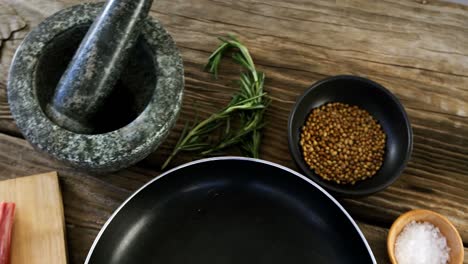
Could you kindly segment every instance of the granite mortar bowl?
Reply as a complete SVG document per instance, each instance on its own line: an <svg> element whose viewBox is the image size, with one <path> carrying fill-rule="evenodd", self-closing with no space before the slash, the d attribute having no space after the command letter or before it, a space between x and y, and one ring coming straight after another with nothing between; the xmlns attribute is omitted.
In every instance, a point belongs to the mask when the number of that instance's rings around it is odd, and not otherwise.
<svg viewBox="0 0 468 264"><path fill-rule="evenodd" d="M309 178L336 195L350 197L365 196L383 190L395 181L403 171L410 157L412 150L412 131L410 122L403 107L396 97L382 86L375 82L361 77L345 75L341 75L321 80L314 84L299 97L290 114L288 125L288 132L289 150L296 164ZM312 170L304 161L300 144L299 146L301 129L312 110L329 102L339 102L357 106L369 112L381 125L386 135L386 143L383 165L374 176L368 179L358 182L354 185L341 185L323 179Z"/></svg>
<svg viewBox="0 0 468 264"><path fill-rule="evenodd" d="M75 133L54 123L48 115L46 109L51 103L57 85L67 66L93 21L101 12L103 3L96 4L82 4L65 9L51 16L30 32L16 52L10 71L8 82L8 99L13 116L19 128L25 137L33 146L57 159L83 169L99 171L112 171L127 167L143 159L157 148L167 135L170 129L175 123L181 106L184 83L182 59L171 37L158 22L148 18L142 29L141 35L120 78L105 104L92 120L95 130L90 134Z"/></svg>

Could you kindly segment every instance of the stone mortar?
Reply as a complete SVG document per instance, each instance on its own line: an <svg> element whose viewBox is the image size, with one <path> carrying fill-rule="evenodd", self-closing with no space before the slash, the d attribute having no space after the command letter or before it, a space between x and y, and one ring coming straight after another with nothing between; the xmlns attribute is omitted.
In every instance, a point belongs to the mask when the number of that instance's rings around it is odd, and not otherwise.
<svg viewBox="0 0 468 264"><path fill-rule="evenodd" d="M182 60L173 40L160 23L149 18L144 23L141 34L132 55L105 107L97 115L94 121L96 131L91 134L78 134L61 127L53 122L46 113L47 106L51 101L58 83L73 55L94 19L100 14L103 4L82 4L65 9L48 18L36 28L30 32L18 49L11 65L8 82L8 98L11 111L21 132L32 145L59 160L87 170L112 171L127 167L141 160L154 151L161 144L176 121L181 107L184 83Z"/></svg>

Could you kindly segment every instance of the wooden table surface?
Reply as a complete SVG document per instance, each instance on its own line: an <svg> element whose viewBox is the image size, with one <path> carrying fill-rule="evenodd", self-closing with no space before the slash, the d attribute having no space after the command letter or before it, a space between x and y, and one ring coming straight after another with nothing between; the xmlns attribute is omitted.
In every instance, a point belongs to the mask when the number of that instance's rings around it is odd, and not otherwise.
<svg viewBox="0 0 468 264"><path fill-rule="evenodd" d="M201 115L206 116L222 107L237 89L231 82L238 78L238 67L229 63L224 64L221 78L216 82L202 69L209 55L218 45L217 37L231 32L247 44L258 66L267 76L266 88L273 100L268 112L261 157L295 169L287 148L287 118L297 96L315 81L331 75L353 74L370 78L390 89L403 103L411 120L414 132L414 148L412 158L400 179L387 189L377 194L362 199L341 199L342 203L359 224L380 263L388 263L385 242L388 229L397 216L411 209L422 208L433 210L447 216L458 229L465 244L465 263L468 263L468 154L468 7L452 3L429 0L389 0L385 1L343 0L332 1L324 0L156 0L150 14L161 21L176 41L185 62L186 88L182 115L164 145L142 162L126 170L101 175L79 171L57 162L36 151L23 139L10 114L6 97L6 84L8 68L15 49L28 31L46 17L63 8L81 2L76 0L0 0L0 180L55 170L59 171L66 218L69 263L82 263L94 238L111 213L135 190L160 173L160 166L175 143L185 122L193 118L195 105ZM176 159L175 165L190 161L189 154Z"/></svg>

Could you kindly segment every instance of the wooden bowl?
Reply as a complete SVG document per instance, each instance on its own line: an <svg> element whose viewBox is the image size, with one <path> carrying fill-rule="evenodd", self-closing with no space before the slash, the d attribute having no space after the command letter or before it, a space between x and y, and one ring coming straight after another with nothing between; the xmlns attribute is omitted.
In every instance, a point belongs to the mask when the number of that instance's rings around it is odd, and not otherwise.
<svg viewBox="0 0 468 264"><path fill-rule="evenodd" d="M448 264L462 264L464 257L464 249L461 237L456 229L450 221L445 217L432 211L426 210L421 210L412 210L398 217L391 227L387 239L387 248L390 260L393 264L397 264L396 257L394 253L394 248L397 237L406 225L412 221L423 222L428 222L439 228L442 235L446 237L448 246L450 247L450 259Z"/></svg>

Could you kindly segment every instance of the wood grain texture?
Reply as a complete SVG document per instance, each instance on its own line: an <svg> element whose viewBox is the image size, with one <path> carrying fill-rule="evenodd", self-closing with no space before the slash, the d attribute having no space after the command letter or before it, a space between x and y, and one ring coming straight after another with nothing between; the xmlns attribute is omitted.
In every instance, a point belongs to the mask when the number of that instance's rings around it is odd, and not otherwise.
<svg viewBox="0 0 468 264"><path fill-rule="evenodd" d="M3 42L11 38L14 32L20 31L26 27L26 22L19 16L17 14L14 9L9 6L0 3L0 49Z"/></svg>
<svg viewBox="0 0 468 264"><path fill-rule="evenodd" d="M82 263L93 241L99 230L111 214L130 194L152 178L158 175L158 173L140 166L136 166L119 172L103 175L95 175L73 170L61 164L42 157L25 141L18 138L0 134L0 149L12 151L14 149L18 156L14 157L7 154L0 154L0 180L12 178L34 171L40 171L58 170L62 189L66 223L66 231L70 263ZM358 222L372 249L379 263L387 263L386 246L385 242L387 233L387 229L380 227Z"/></svg>
<svg viewBox="0 0 468 264"><path fill-rule="evenodd" d="M14 202L16 207L11 248L11 264L40 264L44 263L55 264L67 264L65 234L64 215L61 192L60 191L57 173L52 172L42 174L0 181L0 201Z"/></svg>
<svg viewBox="0 0 468 264"><path fill-rule="evenodd" d="M467 247L468 240L468 7L451 3L435 1L392 0L382 1L349 0L327 1L291 0L287 1L273 0L161 0L154 3L151 15L161 21L173 37L181 51L185 64L186 90L182 112L179 121L166 142L154 153L135 167L114 174L94 175L76 171L31 150L23 140L5 136L0 139L0 169L8 172L10 177L55 169L60 172L63 189L71 263L81 263L94 235L110 214L130 193L159 172L160 166L175 143L186 121L193 119L197 113L203 117L224 106L238 87L232 82L238 78L239 68L230 62L224 62L220 79L216 81L202 69L209 55L219 45L216 37L230 33L235 34L248 45L259 69L267 74L266 88L273 100L266 114L267 121L261 158L295 168L287 149L287 117L298 95L314 82L330 75L353 74L371 78L391 90L402 102L410 117L414 132L414 148L411 160L400 179L383 192L361 199L341 200L351 214L368 228L364 231L382 263L386 263L384 250L385 233L397 216L411 209L430 209L447 216L458 229ZM7 70L14 52L27 31L45 17L62 8L81 2L77 0L0 0L10 6L29 26L4 42L0 52L0 132L17 137L21 136L9 112L5 93ZM188 153L175 160L174 165L192 160Z"/></svg>
<svg viewBox="0 0 468 264"><path fill-rule="evenodd" d="M0 180L12 178L33 172L41 172L56 170L60 172L60 184L62 189L66 223L66 233L68 245L69 263L82 263L92 243L100 228L112 213L130 194L159 173L140 165L115 173L100 175L86 173L74 170L40 155L25 141L18 138L0 134L0 149L7 151L0 153ZM358 224L372 248L378 263L389 263L386 248L387 228L369 224L358 220ZM468 263L468 248L465 247L465 264ZM7 154L15 152L16 156Z"/></svg>
<svg viewBox="0 0 468 264"><path fill-rule="evenodd" d="M60 183L63 199L66 229L69 263L83 263L87 253L99 230L117 207L135 190L158 174L142 168L135 167L115 173L103 175L95 174L90 174L75 170L52 160L43 154L39 154L23 139L0 134L0 180L5 180L28 174L52 171L58 171L60 176Z"/></svg>

